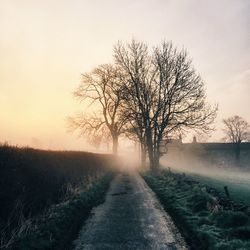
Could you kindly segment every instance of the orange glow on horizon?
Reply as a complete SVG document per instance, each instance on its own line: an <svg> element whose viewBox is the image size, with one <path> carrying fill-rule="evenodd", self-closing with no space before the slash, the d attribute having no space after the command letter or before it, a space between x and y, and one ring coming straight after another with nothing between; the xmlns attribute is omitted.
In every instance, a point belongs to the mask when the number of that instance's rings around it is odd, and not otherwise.
<svg viewBox="0 0 250 250"><path fill-rule="evenodd" d="M81 110L83 106L73 99L72 92L80 82L80 74L89 71L99 64L112 62L113 45L119 40L128 41L133 37L146 41L150 45L155 45L165 39L172 39L176 45L186 47L194 61L195 65L207 84L208 97L213 102L218 102L220 108L218 122L223 118L231 115L238 114L250 122L250 114L247 109L250 105L249 97L250 89L250 60L248 56L250 52L250 47L248 42L250 38L248 22L249 18L247 1L236 2L232 0L227 1L228 9L224 9L224 2L220 3L213 1L206 3L206 8L196 1L175 3L174 1L130 1L119 2L114 0L104 1L56 1L4 0L0 2L0 58L0 142L8 141L12 145L28 146L47 149L66 149L93 150L85 141L67 133L65 118ZM218 141L221 137L221 132L217 131L211 139Z"/></svg>

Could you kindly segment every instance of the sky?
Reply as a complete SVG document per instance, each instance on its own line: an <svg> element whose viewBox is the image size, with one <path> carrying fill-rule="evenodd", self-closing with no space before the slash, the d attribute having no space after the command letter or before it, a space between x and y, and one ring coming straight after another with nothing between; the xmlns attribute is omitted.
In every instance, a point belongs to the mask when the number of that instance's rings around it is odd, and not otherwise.
<svg viewBox="0 0 250 250"><path fill-rule="evenodd" d="M79 104L72 97L72 91L80 84L80 74L89 71L100 64L112 62L113 46L118 40L126 42L133 38L144 41L150 46L158 45L164 40L172 40L174 44L180 48L186 48L196 69L201 75L206 84L208 100L212 103L218 103L219 109L216 125L218 129L211 135L210 141L218 141L223 137L221 119L237 114L250 121L250 0L242 0L126 0L122 1L112 0L13 0L0 0L0 115L1 119L0 128L0 142L7 142L16 145L48 149L55 149L88 150L89 146L75 135L67 133L66 117L84 109L83 105Z"/></svg>

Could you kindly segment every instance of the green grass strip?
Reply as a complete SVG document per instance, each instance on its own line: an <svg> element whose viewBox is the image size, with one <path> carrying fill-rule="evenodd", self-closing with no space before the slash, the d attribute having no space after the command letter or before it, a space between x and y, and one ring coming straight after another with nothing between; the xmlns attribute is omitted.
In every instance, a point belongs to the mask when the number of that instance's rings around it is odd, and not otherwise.
<svg viewBox="0 0 250 250"><path fill-rule="evenodd" d="M219 206L218 197L215 197L206 191L203 185L198 182L193 180L185 175L173 173L169 171L162 171L157 174L150 172L143 174L144 179L150 187L156 194L165 209L170 215L186 240L191 249L206 250L219 250L250 249L250 218L248 213L232 210L226 210L221 206Z"/></svg>

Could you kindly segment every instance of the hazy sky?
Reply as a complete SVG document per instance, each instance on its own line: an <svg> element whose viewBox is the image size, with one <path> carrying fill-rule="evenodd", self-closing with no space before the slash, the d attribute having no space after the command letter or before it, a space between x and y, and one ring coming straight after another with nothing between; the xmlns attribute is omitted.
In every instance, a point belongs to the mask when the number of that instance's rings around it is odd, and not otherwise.
<svg viewBox="0 0 250 250"><path fill-rule="evenodd" d="M222 118L237 114L250 121L250 0L126 0L122 1L112 0L16 0L0 0L0 115L1 119L0 128L0 142L7 141L13 144L26 145L37 147L59 149L86 149L86 145L75 137L66 133L65 117L77 111L81 110L81 106L74 101L71 94L74 89L79 83L81 73L88 71L99 64L112 61L112 47L119 40L128 41L134 38L145 41L150 45L157 45L163 40L171 40L180 47L184 47L188 50L197 70L202 76L207 85L208 100L219 103L219 113L218 118L219 124ZM212 140L219 139L223 136L219 131L213 134Z"/></svg>

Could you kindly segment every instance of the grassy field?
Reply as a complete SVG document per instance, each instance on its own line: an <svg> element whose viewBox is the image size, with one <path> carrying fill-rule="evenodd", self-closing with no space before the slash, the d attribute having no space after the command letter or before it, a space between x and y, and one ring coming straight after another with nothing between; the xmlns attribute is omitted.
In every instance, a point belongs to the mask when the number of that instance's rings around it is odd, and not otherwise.
<svg viewBox="0 0 250 250"><path fill-rule="evenodd" d="M224 192L224 186L227 186L229 191L230 197L234 200L238 202L243 202L249 205L250 205L250 175L249 173L241 174L237 173L233 174L234 173L229 173L226 175L208 176L200 174L190 173L188 173L188 176L192 177L193 179L210 186L213 187L222 192Z"/></svg>
<svg viewBox="0 0 250 250"><path fill-rule="evenodd" d="M0 199L1 203L0 210L0 246L5 244L10 240L13 235L17 235L23 228L27 228L27 223L33 221L36 217L47 213L54 204L61 204L66 201L71 200L81 192L87 189L101 177L107 174L116 164L116 159L111 155L94 154L85 152L55 151L36 150L29 148L23 148L13 147L6 145L0 145Z"/></svg>
<svg viewBox="0 0 250 250"><path fill-rule="evenodd" d="M238 204L227 198L221 196L217 190L212 189L205 185L184 174L164 170L157 174L148 172L143 175L146 182L156 194L167 212L168 212L192 249L207 250L227 250L250 249L250 211L249 207Z"/></svg>
<svg viewBox="0 0 250 250"><path fill-rule="evenodd" d="M88 189L81 192L65 201L51 207L48 212L39 217L29 226L27 231L22 231L14 238L13 242L3 249L10 250L16 249L21 250L34 250L32 249L51 250L72 249L72 241L75 239L80 228L89 215L93 207L99 205L104 201L105 195L113 176L113 173L108 173L103 176L98 178Z"/></svg>

